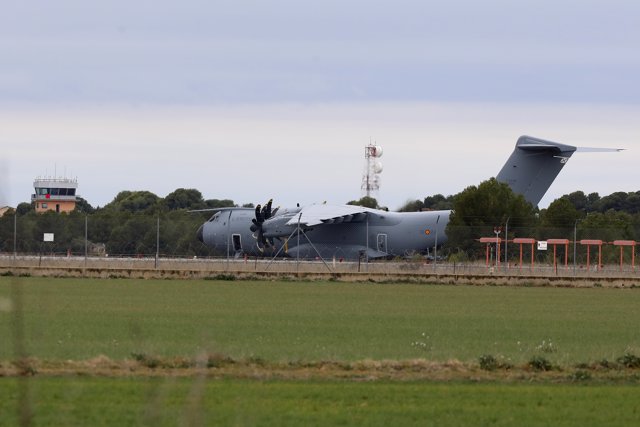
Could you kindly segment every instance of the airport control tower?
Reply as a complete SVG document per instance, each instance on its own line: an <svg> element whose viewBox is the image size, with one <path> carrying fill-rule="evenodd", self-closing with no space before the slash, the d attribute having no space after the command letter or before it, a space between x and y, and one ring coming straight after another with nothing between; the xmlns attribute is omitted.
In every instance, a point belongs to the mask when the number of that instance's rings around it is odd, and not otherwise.
<svg viewBox="0 0 640 427"><path fill-rule="evenodd" d="M63 212L70 212L74 210L76 205L77 199L76 192L78 184L76 179L43 177L37 177L34 182L35 194L32 195L32 201L35 205L36 212L40 213L48 211Z"/></svg>

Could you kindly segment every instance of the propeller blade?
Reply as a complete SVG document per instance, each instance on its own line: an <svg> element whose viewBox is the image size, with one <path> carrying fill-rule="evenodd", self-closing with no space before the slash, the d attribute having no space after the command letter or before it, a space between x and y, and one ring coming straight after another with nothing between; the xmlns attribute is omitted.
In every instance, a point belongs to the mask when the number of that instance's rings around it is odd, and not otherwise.
<svg viewBox="0 0 640 427"><path fill-rule="evenodd" d="M272 199L270 199L267 204L265 208L265 219L267 219L271 218L272 214Z"/></svg>
<svg viewBox="0 0 640 427"><path fill-rule="evenodd" d="M255 208L255 217L252 221L250 228L252 235L256 240L256 246L260 252L264 252L264 248L271 248L275 247L273 238L265 238L263 230L263 223L274 215L278 208L272 211L272 198L263 206L259 204Z"/></svg>

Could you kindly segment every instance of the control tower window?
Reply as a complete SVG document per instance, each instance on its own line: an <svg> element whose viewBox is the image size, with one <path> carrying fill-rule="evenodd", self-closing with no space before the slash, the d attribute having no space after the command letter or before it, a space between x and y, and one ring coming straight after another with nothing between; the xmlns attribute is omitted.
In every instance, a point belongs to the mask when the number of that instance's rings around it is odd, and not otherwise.
<svg viewBox="0 0 640 427"><path fill-rule="evenodd" d="M76 189L74 188L70 188L68 189L67 190L67 195L70 196L75 196Z"/></svg>
<svg viewBox="0 0 640 427"><path fill-rule="evenodd" d="M58 196L59 194L59 189L57 188L53 188L52 187L50 195L51 194L53 196Z"/></svg>

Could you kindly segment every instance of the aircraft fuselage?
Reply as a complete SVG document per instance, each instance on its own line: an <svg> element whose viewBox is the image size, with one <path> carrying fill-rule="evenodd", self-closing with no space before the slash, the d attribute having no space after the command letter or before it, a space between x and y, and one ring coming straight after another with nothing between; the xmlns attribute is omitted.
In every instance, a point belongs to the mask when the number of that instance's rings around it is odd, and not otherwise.
<svg viewBox="0 0 640 427"><path fill-rule="evenodd" d="M401 256L410 256L414 254L431 252L436 245L440 246L446 242L445 228L451 211L436 211L401 213L370 209L357 221L327 224L300 228L304 232L298 233L298 225L285 225L283 220L277 230L278 237L269 239L273 244L260 245L257 236L250 229L255 214L251 209L231 208L217 213L198 230L198 238L219 253L233 255L240 254L270 256L278 255L291 257L316 258L356 259L367 252L369 258L377 258ZM300 208L282 210L268 221L277 222L279 218L294 218Z"/></svg>

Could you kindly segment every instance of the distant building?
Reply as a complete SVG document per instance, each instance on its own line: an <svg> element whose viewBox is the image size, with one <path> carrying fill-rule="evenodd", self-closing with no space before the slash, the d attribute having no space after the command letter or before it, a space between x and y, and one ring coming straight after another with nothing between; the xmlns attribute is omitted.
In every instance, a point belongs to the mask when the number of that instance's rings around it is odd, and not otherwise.
<svg viewBox="0 0 640 427"><path fill-rule="evenodd" d="M57 178L36 178L34 185L35 194L32 195L32 201L35 205L36 212L40 213L48 211L63 212L70 212L75 209L77 200L76 192L78 184L77 179Z"/></svg>
<svg viewBox="0 0 640 427"><path fill-rule="evenodd" d="M5 207L0 207L0 217L2 217L7 211L12 209L12 208L8 206L3 206Z"/></svg>

